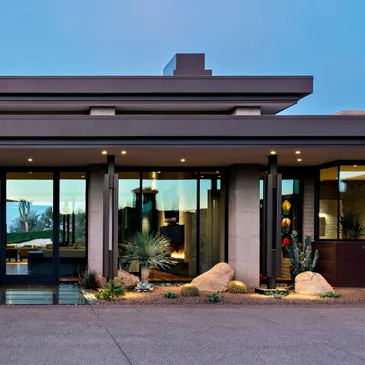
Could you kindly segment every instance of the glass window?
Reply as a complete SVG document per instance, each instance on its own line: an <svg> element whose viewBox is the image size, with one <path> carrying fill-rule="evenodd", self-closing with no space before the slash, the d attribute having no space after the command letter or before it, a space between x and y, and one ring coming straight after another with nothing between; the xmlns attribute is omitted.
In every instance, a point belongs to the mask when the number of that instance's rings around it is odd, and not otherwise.
<svg viewBox="0 0 365 365"><path fill-rule="evenodd" d="M53 231L53 173L29 172L22 172L20 173L8 173L6 184L6 224L7 230L6 253L6 275L53 275L53 254L48 255L48 248L52 247Z"/></svg>
<svg viewBox="0 0 365 365"><path fill-rule="evenodd" d="M204 272L208 270L218 263L224 261L225 257L225 233L224 229L225 223L225 187L221 188L221 175L219 171L207 172L201 173L200 182L200 272Z"/></svg>
<svg viewBox="0 0 365 365"><path fill-rule="evenodd" d="M78 268L86 266L86 187L85 172L60 172L60 226L59 237L60 276L64 279L72 279L78 276ZM48 250L52 252L52 248Z"/></svg>
<svg viewBox="0 0 365 365"><path fill-rule="evenodd" d="M140 187L140 172L121 172L117 174L119 179L118 184L118 241L120 249L118 254L121 254L122 245L128 236L139 231L140 231L141 221L140 204L141 200ZM125 270L139 274L139 267L138 263L132 263L129 265L124 267Z"/></svg>
<svg viewBox="0 0 365 365"><path fill-rule="evenodd" d="M320 178L319 201L319 239L338 239L338 224L339 220L338 213L338 166L335 167L328 168L320 171Z"/></svg>
<svg viewBox="0 0 365 365"><path fill-rule="evenodd" d="M339 238L342 239L365 239L365 166L350 165L352 166L340 166L339 177L339 189L340 193L339 208L340 215Z"/></svg>
<svg viewBox="0 0 365 365"><path fill-rule="evenodd" d="M152 268L150 274L150 280L189 280L196 275L196 237L197 193L197 184L196 173L192 172L156 172L143 172L142 195L142 231L151 233L156 232L160 232L170 238L171 242L171 255L174 264L170 269L163 271L156 268Z"/></svg>

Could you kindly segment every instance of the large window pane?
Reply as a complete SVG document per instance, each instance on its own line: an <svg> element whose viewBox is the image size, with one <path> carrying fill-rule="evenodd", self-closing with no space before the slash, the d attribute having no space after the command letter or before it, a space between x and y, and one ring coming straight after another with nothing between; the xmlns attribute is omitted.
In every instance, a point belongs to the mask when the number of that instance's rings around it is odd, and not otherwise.
<svg viewBox="0 0 365 365"><path fill-rule="evenodd" d="M339 185L340 191L340 226L339 237L342 239L363 239L365 234L364 230L365 222L365 166L350 165L352 166L340 166L340 181Z"/></svg>
<svg viewBox="0 0 365 365"><path fill-rule="evenodd" d="M152 268L150 276L150 280L186 280L196 275L196 225L197 183L196 174L191 172L157 172L151 172L143 173L143 181L142 192L143 196L142 205L142 231L151 233L156 232L162 233L169 237L171 241L171 254L174 264L169 270L163 271L156 268Z"/></svg>
<svg viewBox="0 0 365 365"><path fill-rule="evenodd" d="M62 172L60 175L60 228L59 237L60 274L61 278L68 279L77 277L78 271L78 267L82 267L86 265L86 187L85 172ZM46 249L50 256L52 252L52 248Z"/></svg>
<svg viewBox="0 0 365 365"><path fill-rule="evenodd" d="M320 180L319 203L319 239L337 239L339 218L338 215L338 167L331 167L333 168L324 169L320 171Z"/></svg>
<svg viewBox="0 0 365 365"><path fill-rule="evenodd" d="M53 256L47 254L47 250L52 247L53 227L53 173L8 173L6 185L6 220L7 230L6 253L6 275L53 275Z"/></svg>
<svg viewBox="0 0 365 365"><path fill-rule="evenodd" d="M224 232L225 218L225 205L224 201L225 195L224 187L221 186L221 175L219 171L201 173L200 182L200 272L204 272L210 269L216 264L225 260L225 236Z"/></svg>
<svg viewBox="0 0 365 365"><path fill-rule="evenodd" d="M140 172L121 172L117 175L119 179L118 184L118 241L120 248L129 235L140 231L141 222L140 201L141 203L140 184ZM132 263L123 268L134 273L139 274L139 267L138 263Z"/></svg>

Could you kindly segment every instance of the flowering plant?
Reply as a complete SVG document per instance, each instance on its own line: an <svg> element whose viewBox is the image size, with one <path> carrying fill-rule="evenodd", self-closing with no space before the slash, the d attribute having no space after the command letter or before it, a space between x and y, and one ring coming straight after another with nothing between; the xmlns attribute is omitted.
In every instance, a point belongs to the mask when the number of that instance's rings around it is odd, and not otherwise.
<svg viewBox="0 0 365 365"><path fill-rule="evenodd" d="M289 218L284 218L282 219L282 223L283 233L285 234L289 233L291 221Z"/></svg>
<svg viewBox="0 0 365 365"><path fill-rule="evenodd" d="M290 201L286 200L282 203L282 207L283 215L289 215L291 207Z"/></svg>
<svg viewBox="0 0 365 365"><path fill-rule="evenodd" d="M290 238L286 237L285 237L282 242L281 245L282 248L285 248L291 244L291 242Z"/></svg>

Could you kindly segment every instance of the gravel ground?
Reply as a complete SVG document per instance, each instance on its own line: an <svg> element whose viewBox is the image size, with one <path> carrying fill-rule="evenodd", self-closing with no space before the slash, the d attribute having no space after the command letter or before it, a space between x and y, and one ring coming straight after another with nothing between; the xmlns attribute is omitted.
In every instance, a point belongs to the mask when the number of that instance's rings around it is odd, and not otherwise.
<svg viewBox="0 0 365 365"><path fill-rule="evenodd" d="M222 293L224 297L220 302L214 305L248 305L253 304L282 305L294 305L298 304L302 305L325 304L365 304L365 289L359 289L339 288L335 290L343 295L339 298L321 298L316 296L300 295L292 292L286 297L275 299L277 298L255 294L252 289L246 294L240 294ZM106 305L196 305L201 305L203 304L212 305L206 296L206 293L200 293L199 297L182 297L180 294L181 289L178 287L163 287L155 286L153 292L149 293L144 293L128 292L123 298L110 302L100 300L94 301L95 298L92 292L84 295L95 304ZM165 298L163 294L169 291L179 294L177 298Z"/></svg>

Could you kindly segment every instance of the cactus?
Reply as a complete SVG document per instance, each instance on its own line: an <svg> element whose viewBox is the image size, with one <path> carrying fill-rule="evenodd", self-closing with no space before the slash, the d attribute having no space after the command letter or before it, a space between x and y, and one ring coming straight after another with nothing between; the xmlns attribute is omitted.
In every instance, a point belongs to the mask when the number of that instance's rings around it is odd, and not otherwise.
<svg viewBox="0 0 365 365"><path fill-rule="evenodd" d="M169 292L164 293L163 296L167 298L177 298L178 294L177 296L177 293L169 291Z"/></svg>
<svg viewBox="0 0 365 365"><path fill-rule="evenodd" d="M142 281L138 283L134 290L134 291L139 292L151 292L153 289L153 285L149 283L146 281Z"/></svg>
<svg viewBox="0 0 365 365"><path fill-rule="evenodd" d="M181 295L187 297L199 296L199 291L197 287L193 285L189 284L186 284L181 287Z"/></svg>
<svg viewBox="0 0 365 365"><path fill-rule="evenodd" d="M296 276L303 272L309 271L313 271L315 267L319 257L318 250L315 251L313 261L312 258L312 240L310 236L306 237L304 245L298 242L298 235L296 231L293 231L291 235L290 254L291 265L290 266L291 277L294 282Z"/></svg>
<svg viewBox="0 0 365 365"><path fill-rule="evenodd" d="M231 281L228 286L228 290L230 293L237 294L242 294L247 293L247 287L244 283L240 281L234 280L235 281Z"/></svg>
<svg viewBox="0 0 365 365"><path fill-rule="evenodd" d="M209 302L214 304L219 302L220 300L224 298L220 293L219 291L205 295L208 297Z"/></svg>

